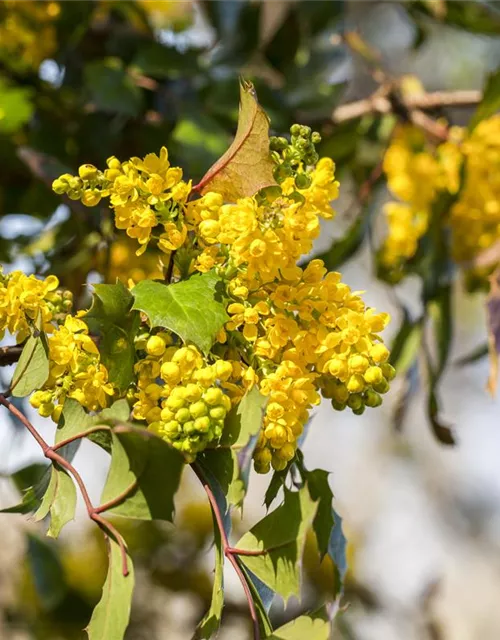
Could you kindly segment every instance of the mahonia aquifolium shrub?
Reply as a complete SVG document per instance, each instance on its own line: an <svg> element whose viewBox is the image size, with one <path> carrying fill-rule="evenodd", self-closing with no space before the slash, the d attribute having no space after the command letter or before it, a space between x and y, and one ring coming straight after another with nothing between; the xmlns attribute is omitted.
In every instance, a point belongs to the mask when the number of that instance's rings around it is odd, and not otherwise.
<svg viewBox="0 0 500 640"><path fill-rule="evenodd" d="M108 201L114 212L116 227L138 242L138 257L151 245L162 252L167 265L174 251L184 251L189 273L215 271L224 283L229 320L220 332L211 354L205 357L194 345L184 344L172 333L164 330L141 333L136 340L136 384L129 391L134 417L184 453L189 460L208 446L217 447L227 413L254 384L268 399L263 425L253 457L258 472L284 468L295 455L298 440L313 408L325 396L336 410L350 409L357 414L379 405L395 372L387 361L389 353L380 336L390 317L366 307L360 296L342 282L340 273L328 273L321 260L311 260L305 268L298 266L299 259L310 252L320 230L320 219L330 220L335 215L330 203L339 195L332 159L319 159L315 147L320 137L308 127L293 125L290 138L272 138L270 142L276 185L229 203L218 191L209 191L197 198L190 181L183 178L182 169L170 166L167 149L123 162L112 156L103 171L89 164L80 167L77 177L66 173L53 182L54 190L90 207ZM63 401L66 396L75 397L88 409L103 405L116 394L106 381L106 372L85 330L83 318L67 320L51 339L57 358L46 387L34 400L46 414L51 403ZM98 389L89 383L83 369L93 366L92 379L99 375ZM175 267L172 274L177 279L184 275ZM65 375L62 387L54 381ZM73 328L73 342L68 338Z"/></svg>
<svg viewBox="0 0 500 640"><path fill-rule="evenodd" d="M400 125L384 157L384 171L387 177L389 189L399 201L390 202L384 207L388 226L388 235L381 251L382 264L396 274L416 255L419 243L429 229L433 216L441 214L435 209L441 198L451 198L452 202L441 223L449 229L452 256L457 263L464 265L470 283L484 281L489 269L471 268L470 263L479 253L490 247L500 239L500 115L482 121L471 133L460 127L451 127L449 139L441 144L433 144L423 132L411 125ZM460 189L462 173L464 180Z"/></svg>

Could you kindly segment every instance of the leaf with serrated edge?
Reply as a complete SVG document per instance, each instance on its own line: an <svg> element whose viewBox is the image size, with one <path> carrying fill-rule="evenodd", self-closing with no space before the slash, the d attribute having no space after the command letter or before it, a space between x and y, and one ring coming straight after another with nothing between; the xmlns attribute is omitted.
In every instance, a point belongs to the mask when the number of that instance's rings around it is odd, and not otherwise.
<svg viewBox="0 0 500 640"><path fill-rule="evenodd" d="M188 280L169 285L149 280L144 280L138 283L132 291L134 302L133 308L144 312L148 317L151 327L159 327L166 328L174 332L186 342L192 342L205 353L209 352L219 331L229 319L223 303L217 299L218 295L218 286L221 282L220 278L212 271L201 275L193 275Z"/></svg>
<svg viewBox="0 0 500 640"><path fill-rule="evenodd" d="M36 390L41 388L48 378L49 370L48 350L44 334L43 335L29 337L24 347L14 373L11 391L13 396L18 397L24 397Z"/></svg>
<svg viewBox="0 0 500 640"><path fill-rule="evenodd" d="M302 615L274 631L272 635L268 637L268 640L329 640L331 631L331 625L325 612L321 611L320 612L307 615Z"/></svg>
<svg viewBox="0 0 500 640"><path fill-rule="evenodd" d="M203 194L210 191L214 191L221 194L226 201L233 202L240 198L255 195L260 189L277 184L273 176L274 163L271 158L269 146L269 119L258 103L255 89L251 83L242 80L240 87L240 106L237 131L232 144L223 156L209 169L196 188Z"/></svg>
<svg viewBox="0 0 500 640"><path fill-rule="evenodd" d="M122 575L122 557L119 545L114 539L108 537L109 551L109 563L107 576L104 585L101 599L94 610L89 624L86 630L90 640L122 640L129 622L134 581L134 573L131 558L127 555L127 560L129 572L127 576Z"/></svg>
<svg viewBox="0 0 500 640"><path fill-rule="evenodd" d="M299 595L300 589L299 562L302 556L306 534L312 523L318 506L311 498L308 489L304 488L294 493L286 490L284 503L274 511L270 513L241 538L236 547L241 549L267 551L263 556L241 556L241 561L267 586L281 595L286 602L291 595Z"/></svg>
<svg viewBox="0 0 500 640"><path fill-rule="evenodd" d="M157 519L172 521L174 510L174 497L179 485L180 477L184 467L184 461L181 455L158 437L141 429L128 427L126 432L122 428L119 433L112 433L112 460L101 500L103 504L125 493L126 497L108 512L117 515L144 520ZM134 487L128 494L127 489Z"/></svg>

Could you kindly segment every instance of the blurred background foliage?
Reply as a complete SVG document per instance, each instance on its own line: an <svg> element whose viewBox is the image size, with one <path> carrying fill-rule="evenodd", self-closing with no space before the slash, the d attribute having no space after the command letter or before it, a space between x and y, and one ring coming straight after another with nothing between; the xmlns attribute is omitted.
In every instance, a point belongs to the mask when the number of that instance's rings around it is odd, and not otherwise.
<svg viewBox="0 0 500 640"><path fill-rule="evenodd" d="M367 247L371 250L384 185L379 166L397 119L405 119L405 113L368 113L339 122L334 113L339 105L370 96L379 84L378 72L396 78L425 69L422 80L427 90L481 88L483 76L500 62L500 11L496 2L431 0L386 3L331 0L108 1L104 0L52 2L6 0L0 1L0 259L7 269L17 268L41 274L55 273L83 307L89 301L86 283L159 276L159 262L150 254L137 258L133 244L124 236L116 237L109 210L98 206L90 209L52 193L51 181L65 171L72 173L84 162L102 166L110 155L125 159L168 148L172 164L180 166L196 182L228 146L237 122L239 75L254 81L260 101L271 118L271 133L282 136L295 121L309 125L322 134L320 153L334 158L343 192L334 235L322 240L318 250L330 270L338 268ZM0 638L49 640L83 638L82 630L98 598L105 570L105 554L97 535L76 530L59 544L43 539L34 526L14 524L5 536L26 534L17 551L0 561ZM209 509L185 486L177 530L154 524L127 526L139 582L128 638L181 640L209 604L211 578L206 560L211 528ZM394 357L407 381L394 417L399 427L413 382L422 325L398 302L402 323L394 345ZM322 593L332 591L336 575L326 561L316 567L306 550L307 583L302 608L312 607ZM225 638L246 638L246 609L236 600L226 610ZM438 349L448 350L451 339L446 292L439 290L433 300L438 311ZM437 379L431 374L427 408L435 434L443 443L454 441L449 429L437 420ZM374 596L359 586L352 569L346 590L349 599L374 608ZM467 123L474 106L437 109L431 114L457 124ZM12 478L20 492L45 470L37 464L21 469ZM355 638L348 624L340 621L338 637ZM277 622L289 616L278 607L274 612ZM354 559L356 544L351 541L351 555Z"/></svg>

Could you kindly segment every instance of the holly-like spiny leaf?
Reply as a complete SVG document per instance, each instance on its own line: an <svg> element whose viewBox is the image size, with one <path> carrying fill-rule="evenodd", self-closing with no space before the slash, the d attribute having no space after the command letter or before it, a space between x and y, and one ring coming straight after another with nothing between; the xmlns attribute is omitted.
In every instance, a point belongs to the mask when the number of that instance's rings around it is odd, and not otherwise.
<svg viewBox="0 0 500 640"><path fill-rule="evenodd" d="M181 473L184 467L184 461L181 455L160 438L142 429L129 426L116 428L112 435L112 452L111 465L101 499L102 504L124 495L122 499L110 509L110 513L127 517L146 520L157 519L172 521L174 510L174 497L179 485Z"/></svg>
<svg viewBox="0 0 500 640"><path fill-rule="evenodd" d="M291 595L299 595L300 589L299 562L302 556L306 533L312 524L319 505L313 501L307 488L305 487L297 492L285 491L284 503L275 510L270 513L241 538L236 547L241 549L265 551L265 554L257 556L242 556L241 560L244 565L272 590L280 594L286 602Z"/></svg>
<svg viewBox="0 0 500 640"><path fill-rule="evenodd" d="M237 199L255 195L260 189L277 184L273 176L274 163L271 158L269 146L269 120L265 112L259 105L254 87L250 82L242 81L240 85L240 107L237 131L233 142L228 150L209 170L196 187L203 194L211 190L220 193L226 202L236 202Z"/></svg>
<svg viewBox="0 0 500 640"><path fill-rule="evenodd" d="M313 523L313 529L316 535L321 560L325 556L328 550L331 533L334 526L334 520L332 506L333 498L333 494L329 485L328 478L329 473L321 469L316 469L312 471L305 471L305 478L312 499L318 502L318 508Z"/></svg>
<svg viewBox="0 0 500 640"><path fill-rule="evenodd" d="M174 332L186 342L190 342L194 344L206 354L212 346L219 331L229 319L221 295L222 283L219 277L213 271L200 275L194 275L187 280L168 285L150 280L144 280L138 283L132 291L134 302L133 308L144 312L148 317L151 327L159 327L166 328Z"/></svg>
<svg viewBox="0 0 500 640"><path fill-rule="evenodd" d="M11 392L14 397L24 397L36 390L41 388L48 378L49 370L48 347L45 334L41 333L38 335L33 335L29 337L25 344L19 360L16 367L11 385Z"/></svg>
<svg viewBox="0 0 500 640"><path fill-rule="evenodd" d="M128 575L124 576L120 546L113 538L108 537L109 553L109 563L107 576L104 585L101 599L94 610L92 617L86 630L90 640L122 640L129 622L134 580L134 573L131 559L127 554Z"/></svg>

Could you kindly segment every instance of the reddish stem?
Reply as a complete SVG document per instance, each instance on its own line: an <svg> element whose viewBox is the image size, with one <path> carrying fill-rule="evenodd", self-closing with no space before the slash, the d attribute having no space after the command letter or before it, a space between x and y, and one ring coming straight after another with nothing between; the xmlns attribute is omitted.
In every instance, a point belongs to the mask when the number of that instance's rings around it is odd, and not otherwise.
<svg viewBox="0 0 500 640"><path fill-rule="evenodd" d="M4 395L0 394L0 404L4 406L17 418L18 418L39 445L42 450L45 457L66 470L74 479L80 490L89 518L95 522L104 532L108 536L112 536L116 541L120 548L122 559L122 567L123 575L127 576L129 572L126 547L122 537L113 525L102 517L99 513L99 507L94 507L90 499L88 492L81 476L72 464L58 453L55 449L63 446L69 442L76 440L84 436L86 432L59 443L55 447L51 447L43 438L22 412L13 405Z"/></svg>
<svg viewBox="0 0 500 640"><path fill-rule="evenodd" d="M51 448L54 452L55 451L73 442L86 437L91 434L96 432L105 430L109 430L109 426L102 425L100 426L95 426L59 442L54 444Z"/></svg>
<svg viewBox="0 0 500 640"><path fill-rule="evenodd" d="M257 614L250 587L246 577L239 563L237 555L263 555L264 552L248 552L231 547L224 527L223 517L212 490L207 481L201 468L195 462L191 466L202 484L204 488L211 506L221 537L222 546L224 555L232 565L242 585L246 597L253 626L254 634L254 640L261 640L260 629Z"/></svg>
<svg viewBox="0 0 500 640"><path fill-rule="evenodd" d="M98 506L94 508L95 513L101 513L110 509L119 504L137 488L138 485L137 478L133 483L117 496L109 501Z"/></svg>

